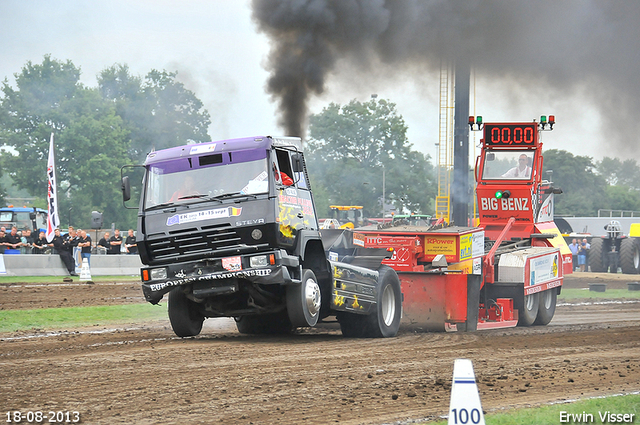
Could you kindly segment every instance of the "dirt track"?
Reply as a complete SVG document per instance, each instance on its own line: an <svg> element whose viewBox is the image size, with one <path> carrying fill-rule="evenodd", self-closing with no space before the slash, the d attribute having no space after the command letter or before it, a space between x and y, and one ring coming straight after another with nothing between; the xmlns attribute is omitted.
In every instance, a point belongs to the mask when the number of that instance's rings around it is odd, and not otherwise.
<svg viewBox="0 0 640 425"><path fill-rule="evenodd" d="M472 358L485 411L601 395L640 391L640 302L621 304L580 304L560 305L549 327L518 328L470 333L414 333L404 330L397 338L364 340L343 338L334 324L290 336L272 338L240 336L228 320L207 320L201 337L182 340L174 337L167 321L131 324L118 330L97 327L44 336L28 333L4 335L0 343L0 388L2 413L8 410L79 411L84 423L246 423L387 423L445 415L448 409L450 384L454 358ZM110 285L89 285L78 286L15 286L0 288L1 308L36 307L142 302L136 284ZM599 276L582 274L567 279L566 287L584 287ZM626 288L626 279L604 275L610 288Z"/></svg>

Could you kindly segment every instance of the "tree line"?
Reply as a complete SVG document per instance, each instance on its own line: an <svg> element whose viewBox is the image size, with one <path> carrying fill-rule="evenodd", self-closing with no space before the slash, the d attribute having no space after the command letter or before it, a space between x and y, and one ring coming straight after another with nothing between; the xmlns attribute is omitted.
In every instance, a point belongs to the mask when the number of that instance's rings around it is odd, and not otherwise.
<svg viewBox="0 0 640 425"><path fill-rule="evenodd" d="M131 163L139 163L149 151L184 144L188 141L199 142L211 141L207 131L211 119L201 101L178 81L175 72L152 70L143 78L132 75L126 65L115 64L98 73L98 87L87 87L80 82L81 70L70 61L59 61L46 55L40 64L29 62L15 76L15 85L11 85L7 79L3 81L0 102L0 145L4 147L0 159L1 171L9 175L14 185L39 199L36 206L46 208L46 171L50 134L54 133L56 168L60 217L62 225L74 224L81 227L89 227L93 209L102 212L106 223L116 222L116 227L126 228L135 227L136 213L122 207L120 188L120 166ZM7 193L3 188L0 198Z"/></svg>
<svg viewBox="0 0 640 425"><path fill-rule="evenodd" d="M210 116L197 96L176 79L177 72L151 70L143 77L132 75L127 65L117 64L102 70L97 77L97 87L88 87L80 83L81 70L70 61L59 61L46 55L40 64L28 62L15 76L14 86L6 78L2 83L0 106L0 176L9 176L13 185L37 198L36 206L46 208L46 168L50 133L54 132L59 209L62 225L74 224L80 227L89 227L93 209L104 213L105 227L113 221L120 228L135 227L136 213L122 207L120 188L120 166L142 162L150 150L211 141L208 131ZM408 127L393 102L383 99L372 99L366 102L353 100L345 105L331 103L320 112L309 117L309 136L305 142L307 163L319 217L329 217L329 204L362 205L368 217L381 217L383 197L389 211L434 214L437 188L437 169L430 156L417 151L407 137ZM556 215L596 216L598 209L640 210L640 168L634 159L621 160L607 157L598 162L587 156L576 156L564 150L551 149L544 152L544 174L565 192L556 198ZM0 205L5 205L6 188L0 187Z"/></svg>

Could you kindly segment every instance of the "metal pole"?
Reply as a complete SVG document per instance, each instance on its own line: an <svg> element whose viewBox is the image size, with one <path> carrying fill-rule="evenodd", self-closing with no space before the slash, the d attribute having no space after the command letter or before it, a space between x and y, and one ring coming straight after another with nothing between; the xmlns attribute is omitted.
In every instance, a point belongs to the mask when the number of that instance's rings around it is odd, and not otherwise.
<svg viewBox="0 0 640 425"><path fill-rule="evenodd" d="M470 66L467 62L458 61L455 66L455 98L454 121L454 169L453 182L451 194L452 202L452 216L454 224L458 226L468 226L470 196L469 195L469 129L468 125L469 107L470 73Z"/></svg>
<svg viewBox="0 0 640 425"><path fill-rule="evenodd" d="M383 195L382 199L383 207L383 219L384 219L386 211L386 180L385 169L383 165Z"/></svg>

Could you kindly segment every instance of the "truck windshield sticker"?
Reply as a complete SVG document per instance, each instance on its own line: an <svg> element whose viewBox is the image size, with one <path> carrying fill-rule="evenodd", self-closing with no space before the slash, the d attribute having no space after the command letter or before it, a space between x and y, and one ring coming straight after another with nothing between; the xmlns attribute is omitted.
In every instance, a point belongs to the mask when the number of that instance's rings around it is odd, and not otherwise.
<svg viewBox="0 0 640 425"><path fill-rule="evenodd" d="M215 150L216 144L214 143L215 144L197 145L191 147L190 151L190 155L197 154L214 152Z"/></svg>
<svg viewBox="0 0 640 425"><path fill-rule="evenodd" d="M182 214L176 214L167 218L167 222L166 225L169 226L194 222L205 220L223 218L240 216L243 208L227 207L217 209L186 213Z"/></svg>
<svg viewBox="0 0 640 425"><path fill-rule="evenodd" d="M257 176L254 179L250 180L248 184L242 188L240 192L243 194L251 194L260 193L268 191L268 181L266 181L268 174L265 170Z"/></svg>

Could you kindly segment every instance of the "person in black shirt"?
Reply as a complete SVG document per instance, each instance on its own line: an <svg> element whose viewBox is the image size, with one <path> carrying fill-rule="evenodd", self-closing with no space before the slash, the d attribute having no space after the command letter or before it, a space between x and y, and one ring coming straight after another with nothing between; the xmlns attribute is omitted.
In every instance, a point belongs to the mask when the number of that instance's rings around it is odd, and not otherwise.
<svg viewBox="0 0 640 425"><path fill-rule="evenodd" d="M69 234L66 234L62 237L59 229L55 229L55 235L52 242L66 268L71 276L77 276L77 273L75 273L75 263L72 257L71 250L72 248L69 242Z"/></svg>
<svg viewBox="0 0 640 425"><path fill-rule="evenodd" d="M81 259L87 258L90 267L90 259L91 255L92 243L90 236L83 230L79 231L78 245L81 249Z"/></svg>
<svg viewBox="0 0 640 425"><path fill-rule="evenodd" d="M6 234L4 230L0 230L0 254L3 254L5 250L7 247Z"/></svg>
<svg viewBox="0 0 640 425"><path fill-rule="evenodd" d="M22 245L21 239L17 232L17 228L15 226L11 228L11 233L7 234L5 238L7 246L7 249L20 249L18 248Z"/></svg>
<svg viewBox="0 0 640 425"><path fill-rule="evenodd" d="M109 249L108 254L120 254L122 242L122 237L120 234L120 230L116 229L113 236L109 239L110 247L110 251Z"/></svg>
<svg viewBox="0 0 640 425"><path fill-rule="evenodd" d="M50 247L53 247L53 243L49 244L46 238L45 232L41 231L38 238L33 244L33 251L31 251L35 254L46 254Z"/></svg>
<svg viewBox="0 0 640 425"><path fill-rule="evenodd" d="M127 249L127 253L130 254L137 254L138 250L134 233L132 229L128 229L128 235L125 240L125 248Z"/></svg>
<svg viewBox="0 0 640 425"><path fill-rule="evenodd" d="M105 232L103 236L98 242L97 246L105 248L106 252L108 253L111 247L109 243L110 236L110 232ZM98 253L102 253L100 250Z"/></svg>

